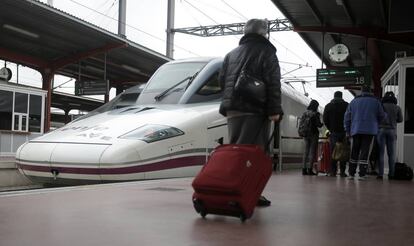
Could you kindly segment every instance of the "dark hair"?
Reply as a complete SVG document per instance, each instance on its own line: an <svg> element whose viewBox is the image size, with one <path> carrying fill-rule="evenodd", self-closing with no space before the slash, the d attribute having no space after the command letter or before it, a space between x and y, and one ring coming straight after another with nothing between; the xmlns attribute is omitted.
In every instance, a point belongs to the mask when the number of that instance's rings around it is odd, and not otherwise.
<svg viewBox="0 0 414 246"><path fill-rule="evenodd" d="M361 88L361 90L362 92L371 93L371 87L369 85L365 85L365 83Z"/></svg>
<svg viewBox="0 0 414 246"><path fill-rule="evenodd" d="M343 95L341 91L336 91L334 94L334 98L342 98L342 94Z"/></svg>
<svg viewBox="0 0 414 246"><path fill-rule="evenodd" d="M319 104L318 101L314 100L311 100L311 101L308 107L307 108L308 110L315 111L315 113L318 109Z"/></svg>
<svg viewBox="0 0 414 246"><path fill-rule="evenodd" d="M386 92L383 97L381 101L383 102L381 103L390 103L397 104L397 99L392 91L388 91L390 92Z"/></svg>

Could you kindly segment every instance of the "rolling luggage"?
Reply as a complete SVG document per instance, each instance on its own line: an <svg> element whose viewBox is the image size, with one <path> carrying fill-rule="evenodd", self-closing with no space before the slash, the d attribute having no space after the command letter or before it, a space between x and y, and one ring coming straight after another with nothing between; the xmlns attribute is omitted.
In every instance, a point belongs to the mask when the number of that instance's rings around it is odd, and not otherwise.
<svg viewBox="0 0 414 246"><path fill-rule="evenodd" d="M255 145L226 144L218 147L212 152L208 161L200 172L195 178L192 184L194 189L193 200L194 209L204 218L208 214L228 215L240 218L242 222L251 217L258 200L262 192L272 173L272 161L259 146Z"/></svg>
<svg viewBox="0 0 414 246"><path fill-rule="evenodd" d="M328 141L320 141L318 145L318 151L317 168L317 172L319 173L323 173L328 174L330 171L331 159L331 155L330 146Z"/></svg>

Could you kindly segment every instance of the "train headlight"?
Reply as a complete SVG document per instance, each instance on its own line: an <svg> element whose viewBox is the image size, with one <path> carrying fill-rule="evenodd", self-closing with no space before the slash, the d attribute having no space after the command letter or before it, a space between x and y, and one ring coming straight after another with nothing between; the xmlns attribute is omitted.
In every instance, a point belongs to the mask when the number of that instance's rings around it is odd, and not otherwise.
<svg viewBox="0 0 414 246"><path fill-rule="evenodd" d="M177 128L169 126L163 125L159 125L149 124L140 127L125 134L121 136L120 137L120 138L127 139L132 139L146 141L144 142L150 143L182 135L184 134L184 132Z"/></svg>

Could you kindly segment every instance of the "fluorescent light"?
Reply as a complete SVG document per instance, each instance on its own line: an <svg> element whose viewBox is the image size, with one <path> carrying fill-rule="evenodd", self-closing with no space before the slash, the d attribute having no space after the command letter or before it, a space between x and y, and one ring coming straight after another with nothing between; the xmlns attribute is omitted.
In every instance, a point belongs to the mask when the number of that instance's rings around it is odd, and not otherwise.
<svg viewBox="0 0 414 246"><path fill-rule="evenodd" d="M39 38L39 35L35 33L28 31L24 29L19 28L8 24L3 24L3 28L8 29L21 34L34 38Z"/></svg>
<svg viewBox="0 0 414 246"><path fill-rule="evenodd" d="M127 70L128 70L135 73L143 75L148 76L147 74L143 73L140 69L132 67L128 65L122 64L124 65L120 65Z"/></svg>

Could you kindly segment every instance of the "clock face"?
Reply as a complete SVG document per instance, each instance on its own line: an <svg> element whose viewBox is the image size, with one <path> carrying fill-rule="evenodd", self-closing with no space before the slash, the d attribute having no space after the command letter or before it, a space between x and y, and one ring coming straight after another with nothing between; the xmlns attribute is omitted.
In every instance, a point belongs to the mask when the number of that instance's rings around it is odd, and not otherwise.
<svg viewBox="0 0 414 246"><path fill-rule="evenodd" d="M0 69L0 80L9 81L11 78L11 70L8 68L6 67L4 67Z"/></svg>
<svg viewBox="0 0 414 246"><path fill-rule="evenodd" d="M349 54L349 50L347 46L343 44L337 44L330 48L329 51L329 58L334 62L342 62L346 60L348 58Z"/></svg>

